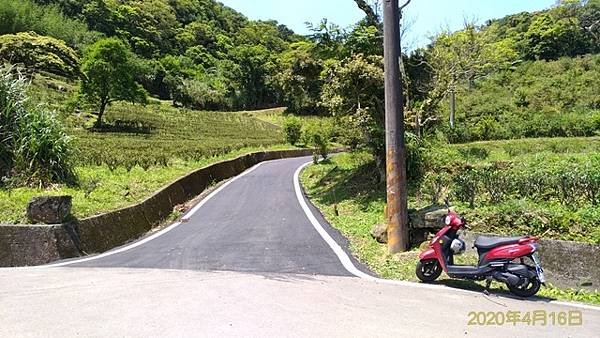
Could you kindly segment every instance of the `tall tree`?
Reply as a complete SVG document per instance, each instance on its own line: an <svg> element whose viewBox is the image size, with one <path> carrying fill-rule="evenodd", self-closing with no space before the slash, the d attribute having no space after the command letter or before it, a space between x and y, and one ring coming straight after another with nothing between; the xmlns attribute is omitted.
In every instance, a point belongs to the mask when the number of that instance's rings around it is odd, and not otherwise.
<svg viewBox="0 0 600 338"><path fill-rule="evenodd" d="M97 119L96 126L101 127L103 122L102 118L108 105L113 102L118 101L128 101L134 103L138 102L142 103L146 103L146 92L135 80L136 69L131 52L125 44L116 38L107 38L101 40L90 46L85 55L82 64L82 72L85 77L81 87L82 94L91 102L98 105Z"/></svg>

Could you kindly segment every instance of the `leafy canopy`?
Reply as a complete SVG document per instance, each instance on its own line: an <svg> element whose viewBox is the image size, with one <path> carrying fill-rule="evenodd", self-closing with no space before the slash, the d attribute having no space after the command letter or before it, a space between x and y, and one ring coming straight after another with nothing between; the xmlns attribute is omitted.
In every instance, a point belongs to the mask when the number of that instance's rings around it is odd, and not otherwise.
<svg viewBox="0 0 600 338"><path fill-rule="evenodd" d="M89 101L97 104L99 109L97 125L102 126L102 116L106 108L111 102L118 101L128 101L134 103L138 102L142 103L146 103L146 92L136 81L136 66L133 60L133 55L125 44L116 38L107 38L101 40L90 46L85 55L81 69L85 76L84 80L81 87L81 92Z"/></svg>

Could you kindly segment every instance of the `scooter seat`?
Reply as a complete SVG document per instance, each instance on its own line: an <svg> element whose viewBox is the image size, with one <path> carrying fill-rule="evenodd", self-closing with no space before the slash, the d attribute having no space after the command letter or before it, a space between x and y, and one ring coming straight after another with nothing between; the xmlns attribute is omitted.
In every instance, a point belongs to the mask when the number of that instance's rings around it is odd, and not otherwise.
<svg viewBox="0 0 600 338"><path fill-rule="evenodd" d="M496 237L478 236L474 243L475 247L481 250L488 250L500 246L505 245L516 244L520 240L526 237Z"/></svg>

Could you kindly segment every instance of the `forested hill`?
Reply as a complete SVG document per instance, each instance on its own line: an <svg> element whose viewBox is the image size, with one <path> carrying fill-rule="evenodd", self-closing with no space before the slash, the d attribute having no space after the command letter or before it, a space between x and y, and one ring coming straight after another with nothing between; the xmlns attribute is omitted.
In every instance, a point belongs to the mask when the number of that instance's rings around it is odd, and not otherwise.
<svg viewBox="0 0 600 338"><path fill-rule="evenodd" d="M350 27L342 28L326 20L311 26L311 36L300 36L275 21L254 21L214 0L0 0L0 59L32 68L42 68L77 80L78 64L73 55L84 56L89 45L103 37L115 37L125 42L135 54L136 79L152 96L172 101L175 106L211 110L249 109L285 106L293 113L333 115L348 120L343 129L370 128L369 134L377 135L381 125L383 92L381 77L383 49L381 35L382 21L372 1L354 0L365 13L365 18ZM600 43L600 0L560 0L553 8L533 13L519 13L482 24L468 23L457 32L439 32L428 45L404 56L407 122L417 136L447 126L450 92L456 95L456 129L444 131L448 138L457 142L482 139L536 136L589 136L597 133L600 107L597 98ZM533 131L519 128L529 121L544 121L560 127L585 125L584 130L560 130L532 125ZM355 125L358 120L373 122L371 127ZM540 99L558 91L563 94ZM367 114L356 120L350 117Z"/></svg>
<svg viewBox="0 0 600 338"><path fill-rule="evenodd" d="M277 103L276 91L267 81L267 75L272 74L277 55L289 47L289 43L302 39L285 26L273 21L252 21L236 11L213 0L28 0L22 1L0 0L0 34L30 31L64 40L70 46L83 52L85 46L103 36L117 37L129 44L132 50L139 58L139 80L149 93L162 99L173 99L175 104L205 109L253 108L271 106Z"/></svg>
<svg viewBox="0 0 600 338"><path fill-rule="evenodd" d="M88 23L89 29L111 36L115 36L129 42L135 53L146 58L155 58L167 55L185 54L189 48L203 46L196 53L202 51L219 60L236 45L263 45L277 53L286 48L286 43L298 39L291 30L275 21L250 21L242 14L214 0L98 0L33 0L37 3L45 5L57 5L66 16Z"/></svg>

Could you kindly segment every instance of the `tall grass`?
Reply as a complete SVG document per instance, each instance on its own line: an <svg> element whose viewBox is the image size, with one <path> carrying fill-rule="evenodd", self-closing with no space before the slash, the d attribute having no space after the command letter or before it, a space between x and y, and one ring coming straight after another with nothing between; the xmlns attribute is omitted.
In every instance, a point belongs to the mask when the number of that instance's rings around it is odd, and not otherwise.
<svg viewBox="0 0 600 338"><path fill-rule="evenodd" d="M13 185L44 186L58 182L75 183L75 177L73 166L73 148L71 139L66 133L62 125L57 119L54 114L32 106L27 101L27 81L14 67L0 67L0 172L2 176L2 184L9 183Z"/></svg>
<svg viewBox="0 0 600 338"><path fill-rule="evenodd" d="M26 101L25 88L26 90L26 82L24 77L20 76L15 77L12 73L12 68L0 68L0 177L4 178L8 177L14 162L15 143L18 138L17 134L19 130L18 126L20 125L19 119L24 115L23 108Z"/></svg>

